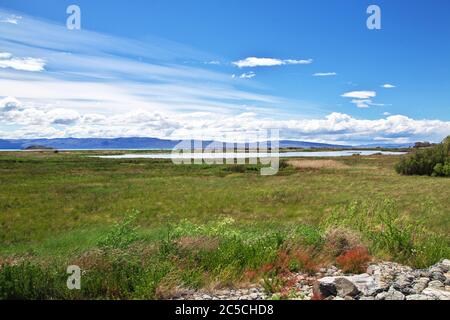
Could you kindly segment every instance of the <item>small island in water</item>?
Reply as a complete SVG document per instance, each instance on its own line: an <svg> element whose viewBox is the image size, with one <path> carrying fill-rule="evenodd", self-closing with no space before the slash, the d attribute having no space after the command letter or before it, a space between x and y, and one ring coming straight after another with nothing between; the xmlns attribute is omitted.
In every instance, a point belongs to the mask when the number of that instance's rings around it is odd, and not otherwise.
<svg viewBox="0 0 450 320"><path fill-rule="evenodd" d="M31 145L26 147L22 150L29 151L55 151L55 149L51 147L38 145Z"/></svg>

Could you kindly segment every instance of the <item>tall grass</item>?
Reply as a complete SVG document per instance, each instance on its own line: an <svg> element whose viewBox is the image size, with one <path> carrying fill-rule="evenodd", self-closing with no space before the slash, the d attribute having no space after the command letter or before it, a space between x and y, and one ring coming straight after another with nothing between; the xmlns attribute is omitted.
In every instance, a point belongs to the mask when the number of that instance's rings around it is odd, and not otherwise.
<svg viewBox="0 0 450 320"><path fill-rule="evenodd" d="M450 250L449 239L444 236L429 231L420 220L412 221L408 220L401 216L394 201L390 200L386 200L379 202L354 202L350 205L341 207L337 209L324 221L323 225L328 228L339 227L343 226L356 231L362 235L369 245L370 250L374 255L417 267L427 267L437 262L441 259L450 257ZM433 210L426 204L423 209L425 214Z"/></svg>

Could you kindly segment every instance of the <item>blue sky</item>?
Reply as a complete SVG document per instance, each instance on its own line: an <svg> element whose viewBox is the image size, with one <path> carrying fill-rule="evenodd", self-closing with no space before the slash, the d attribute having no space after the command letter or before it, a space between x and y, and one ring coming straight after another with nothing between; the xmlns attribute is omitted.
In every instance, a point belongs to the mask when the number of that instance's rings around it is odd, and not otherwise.
<svg viewBox="0 0 450 320"><path fill-rule="evenodd" d="M450 4L447 0L387 1L340 0L306 1L236 1L176 0L128 1L50 1L0 0L0 137L82 137L151 136L168 138L217 137L224 131L246 132L263 128L281 129L282 138L341 143L437 141L450 133ZM66 25L66 7L76 3L81 9L82 30L67 30ZM375 3L381 8L382 30L370 30L366 27L367 7Z"/></svg>

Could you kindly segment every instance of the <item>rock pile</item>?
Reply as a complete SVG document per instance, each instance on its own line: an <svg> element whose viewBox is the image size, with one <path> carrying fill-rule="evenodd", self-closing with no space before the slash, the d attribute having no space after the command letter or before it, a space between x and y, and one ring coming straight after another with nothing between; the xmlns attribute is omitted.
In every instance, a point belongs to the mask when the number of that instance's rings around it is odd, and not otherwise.
<svg viewBox="0 0 450 320"><path fill-rule="evenodd" d="M254 287L243 289L225 289L208 292L192 291L191 290L179 291L176 297L172 298L175 300L264 300L268 299L268 295L265 292L263 288L258 287L254 286Z"/></svg>
<svg viewBox="0 0 450 320"><path fill-rule="evenodd" d="M173 299L184 300L262 300L275 298L288 295L288 299L310 300L314 298L329 300L450 300L450 260L445 260L427 269L417 270L393 262L383 262L369 265L366 273L357 275L346 275L335 267L325 268L313 276L299 273L294 273L285 278L286 282L293 285L288 288L284 288L284 293L269 295L260 286L255 286L245 289L226 289L208 292L190 291L182 291Z"/></svg>
<svg viewBox="0 0 450 320"><path fill-rule="evenodd" d="M450 300L450 260L445 260L425 270L414 270L408 267L393 263L386 262L370 265L366 274L343 276L329 276L318 279L313 286L314 295L326 299L340 300L344 299L351 300Z"/></svg>

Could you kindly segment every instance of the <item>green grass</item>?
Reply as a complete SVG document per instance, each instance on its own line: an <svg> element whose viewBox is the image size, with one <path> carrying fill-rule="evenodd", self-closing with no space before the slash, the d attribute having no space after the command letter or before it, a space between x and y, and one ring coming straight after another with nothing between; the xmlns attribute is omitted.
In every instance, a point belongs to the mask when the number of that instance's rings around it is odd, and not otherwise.
<svg viewBox="0 0 450 320"><path fill-rule="evenodd" d="M8 266L0 270L0 298L156 298L170 295L170 290L178 286L197 288L214 284L224 285L245 280L244 273L278 263L280 251L296 252L292 248L302 247L311 254L320 256L325 246L325 230L331 226L347 227L359 233L374 256L419 266L425 266L449 255L450 179L399 175L393 170L398 158L385 156L351 157L339 159L349 167L342 169L296 169L284 165L277 176L261 177L256 166L176 166L165 160L118 160L90 158L91 152L62 152L55 153L0 153L0 266L3 260ZM65 287L65 267L78 263L86 272L82 292L69 292ZM34 290L13 279L25 279L39 289ZM133 218L127 218L134 211Z"/></svg>

